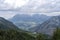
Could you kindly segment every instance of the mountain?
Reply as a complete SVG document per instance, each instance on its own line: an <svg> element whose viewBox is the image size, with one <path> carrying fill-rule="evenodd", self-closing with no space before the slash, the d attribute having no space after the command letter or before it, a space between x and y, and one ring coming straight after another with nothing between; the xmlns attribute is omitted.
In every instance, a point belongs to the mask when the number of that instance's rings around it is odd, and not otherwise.
<svg viewBox="0 0 60 40"><path fill-rule="evenodd" d="M25 14L18 14L16 15L12 18L9 20L11 21L17 26L22 29L28 30L30 28L34 27L39 24L43 23L45 21L51 17L41 14L35 14L31 15Z"/></svg>
<svg viewBox="0 0 60 40"><path fill-rule="evenodd" d="M50 17L42 14L35 14L31 15L25 14L18 14L16 15L12 18L10 20L13 22L25 21L30 22L40 22L40 23L44 21L45 18L45 20L49 18Z"/></svg>
<svg viewBox="0 0 60 40"><path fill-rule="evenodd" d="M34 36L33 36L27 32L23 30L20 29L11 22L1 17L0 18L0 40L35 40Z"/></svg>
<svg viewBox="0 0 60 40"><path fill-rule="evenodd" d="M19 28L17 27L11 22L1 17L0 18L0 29L3 29L1 30L6 29L4 30L11 29L15 29L15 30Z"/></svg>
<svg viewBox="0 0 60 40"><path fill-rule="evenodd" d="M30 28L30 31L40 33L44 33L50 35L52 35L56 28L59 27L60 27L60 16L54 16L52 17L43 23L36 26L37 27Z"/></svg>

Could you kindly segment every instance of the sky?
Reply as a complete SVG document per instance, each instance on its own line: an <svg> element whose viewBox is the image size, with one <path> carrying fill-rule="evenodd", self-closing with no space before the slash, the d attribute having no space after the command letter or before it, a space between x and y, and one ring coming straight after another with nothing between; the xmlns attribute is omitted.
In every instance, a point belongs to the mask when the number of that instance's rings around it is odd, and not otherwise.
<svg viewBox="0 0 60 40"><path fill-rule="evenodd" d="M0 0L0 17L3 17L7 19L12 17L17 14L30 14L28 15L38 13L40 14L44 14L50 16L55 16L53 15L57 16L55 15L60 15L60 0Z"/></svg>

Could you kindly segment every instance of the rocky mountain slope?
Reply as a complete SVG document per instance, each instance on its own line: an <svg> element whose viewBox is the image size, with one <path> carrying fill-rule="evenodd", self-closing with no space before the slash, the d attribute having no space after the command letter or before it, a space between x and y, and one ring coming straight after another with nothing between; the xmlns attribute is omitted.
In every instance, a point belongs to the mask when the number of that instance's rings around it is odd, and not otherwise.
<svg viewBox="0 0 60 40"><path fill-rule="evenodd" d="M35 27L30 29L30 31L34 32L43 33L47 34L52 35L56 28L59 27L60 27L60 16L55 16L49 19L43 23L38 25Z"/></svg>

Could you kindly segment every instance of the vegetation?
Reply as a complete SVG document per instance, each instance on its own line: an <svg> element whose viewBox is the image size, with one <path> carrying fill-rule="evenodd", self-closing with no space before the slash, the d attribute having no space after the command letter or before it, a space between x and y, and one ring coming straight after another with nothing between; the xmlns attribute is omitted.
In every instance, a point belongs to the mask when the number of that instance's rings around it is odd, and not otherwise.
<svg viewBox="0 0 60 40"><path fill-rule="evenodd" d="M0 18L0 40L40 40L40 39L43 39L44 38L43 35L41 35L41 38L39 37L40 35L37 35L36 36L34 34L31 33L26 31L19 29L18 27L14 25L13 23L4 19L4 18ZM39 39L40 38L40 39Z"/></svg>
<svg viewBox="0 0 60 40"><path fill-rule="evenodd" d="M38 34L36 38L36 40L45 40L45 38L43 34Z"/></svg>
<svg viewBox="0 0 60 40"><path fill-rule="evenodd" d="M60 29L58 27L51 38L49 38L49 36L45 34L40 34L42 33L38 34L39 33L35 34L29 32L16 30L8 29L10 30L1 30L0 28L0 40L60 40Z"/></svg>
<svg viewBox="0 0 60 40"><path fill-rule="evenodd" d="M45 37L43 34L39 34L35 36L35 37L28 33L29 32L25 32L14 30L0 30L0 40L45 40L46 35Z"/></svg>
<svg viewBox="0 0 60 40"><path fill-rule="evenodd" d="M53 38L52 36L52 40L60 40L60 29L58 27L54 33Z"/></svg>
<svg viewBox="0 0 60 40"><path fill-rule="evenodd" d="M28 34L23 32L21 32L14 30L0 30L0 40L35 40L35 38Z"/></svg>

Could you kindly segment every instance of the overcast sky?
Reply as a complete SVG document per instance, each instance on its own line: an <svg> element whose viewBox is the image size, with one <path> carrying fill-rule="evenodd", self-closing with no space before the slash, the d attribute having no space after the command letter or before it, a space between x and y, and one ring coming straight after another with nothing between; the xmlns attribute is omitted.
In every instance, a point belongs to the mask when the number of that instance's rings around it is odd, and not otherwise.
<svg viewBox="0 0 60 40"><path fill-rule="evenodd" d="M0 16L6 18L10 18L17 14L22 14L23 12L27 14L31 14L34 13L32 14L37 13L48 15L51 16L56 15L60 15L60 0L0 0Z"/></svg>

